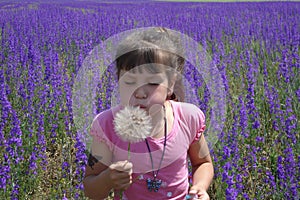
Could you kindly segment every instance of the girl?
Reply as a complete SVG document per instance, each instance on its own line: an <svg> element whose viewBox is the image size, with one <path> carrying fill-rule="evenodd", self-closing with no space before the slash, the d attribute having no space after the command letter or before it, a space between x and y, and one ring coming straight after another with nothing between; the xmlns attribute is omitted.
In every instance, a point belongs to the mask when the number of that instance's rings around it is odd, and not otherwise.
<svg viewBox="0 0 300 200"><path fill-rule="evenodd" d="M207 190L213 178L213 165L203 133L205 128L204 115L200 109L194 105L177 101L184 99L182 84L180 77L184 63L183 54L178 37L170 30L163 28L149 28L144 31L140 31L132 34L122 41L117 50L117 57L116 62L121 105L105 111L97 115L92 124L91 133L93 140L89 162L85 172L84 187L85 195L93 199L102 199L108 197L112 189L115 199L174 199L186 199L192 195L197 199L209 199ZM128 142L122 140L116 133L113 125L115 115L126 105L138 107L145 111L151 118L152 128L152 136L130 145L131 157L128 161ZM189 157L192 167L192 185L189 189L188 158Z"/></svg>

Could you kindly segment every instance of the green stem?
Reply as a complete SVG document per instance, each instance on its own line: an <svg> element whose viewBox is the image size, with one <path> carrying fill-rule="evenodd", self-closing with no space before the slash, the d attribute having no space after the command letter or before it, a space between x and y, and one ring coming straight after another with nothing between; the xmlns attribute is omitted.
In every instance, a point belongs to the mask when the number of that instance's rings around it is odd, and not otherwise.
<svg viewBox="0 0 300 200"><path fill-rule="evenodd" d="M130 147L131 143L129 141L128 143L128 162L130 159ZM121 200L123 199L123 192L125 191L119 191L119 196Z"/></svg>
<svg viewBox="0 0 300 200"><path fill-rule="evenodd" d="M128 160L130 160L130 147L131 143L129 141L128 146Z"/></svg>

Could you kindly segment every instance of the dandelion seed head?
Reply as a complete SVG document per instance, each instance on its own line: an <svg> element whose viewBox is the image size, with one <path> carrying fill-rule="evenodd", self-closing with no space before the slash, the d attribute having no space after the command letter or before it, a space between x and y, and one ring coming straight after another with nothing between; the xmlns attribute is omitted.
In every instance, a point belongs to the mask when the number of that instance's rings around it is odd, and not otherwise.
<svg viewBox="0 0 300 200"><path fill-rule="evenodd" d="M134 143L141 141L150 136L151 136L152 130L151 117L143 110L138 107L126 106L126 107L118 112L117 113L114 119L114 127L117 134L122 140Z"/></svg>

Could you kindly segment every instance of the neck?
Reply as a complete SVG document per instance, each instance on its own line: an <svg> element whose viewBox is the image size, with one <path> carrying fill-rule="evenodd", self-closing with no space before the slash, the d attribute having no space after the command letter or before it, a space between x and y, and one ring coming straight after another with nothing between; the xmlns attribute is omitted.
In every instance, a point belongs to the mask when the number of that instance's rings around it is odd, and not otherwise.
<svg viewBox="0 0 300 200"><path fill-rule="evenodd" d="M167 131L166 133L167 135L169 131L168 126L169 128L172 123L173 115L172 113L172 117L171 117L170 117L169 113L173 111L172 110L169 102L167 100L164 104L164 106L161 106L160 110L154 115L152 115L152 123L154 128L153 129L154 135L151 137L156 138L160 138L164 137L164 135L165 131ZM164 129L167 124L167 130ZM165 123L165 117L167 121ZM172 118L171 121L169 119Z"/></svg>

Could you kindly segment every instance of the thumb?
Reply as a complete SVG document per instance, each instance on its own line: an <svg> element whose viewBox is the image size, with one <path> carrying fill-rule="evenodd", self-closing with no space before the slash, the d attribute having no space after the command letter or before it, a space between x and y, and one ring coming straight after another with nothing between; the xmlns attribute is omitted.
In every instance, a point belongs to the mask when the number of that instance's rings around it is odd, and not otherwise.
<svg viewBox="0 0 300 200"><path fill-rule="evenodd" d="M119 171L127 172L132 173L132 163L131 163L126 160L127 161L119 161L114 163L109 166L111 170L112 169Z"/></svg>
<svg viewBox="0 0 300 200"><path fill-rule="evenodd" d="M126 161L123 167L125 167L122 169L126 172L129 172L131 175L133 170L132 167L133 169L133 164L131 162L127 161L127 163Z"/></svg>
<svg viewBox="0 0 300 200"><path fill-rule="evenodd" d="M198 193L198 189L197 188L192 186L189 191L189 194L194 194L194 195Z"/></svg>

